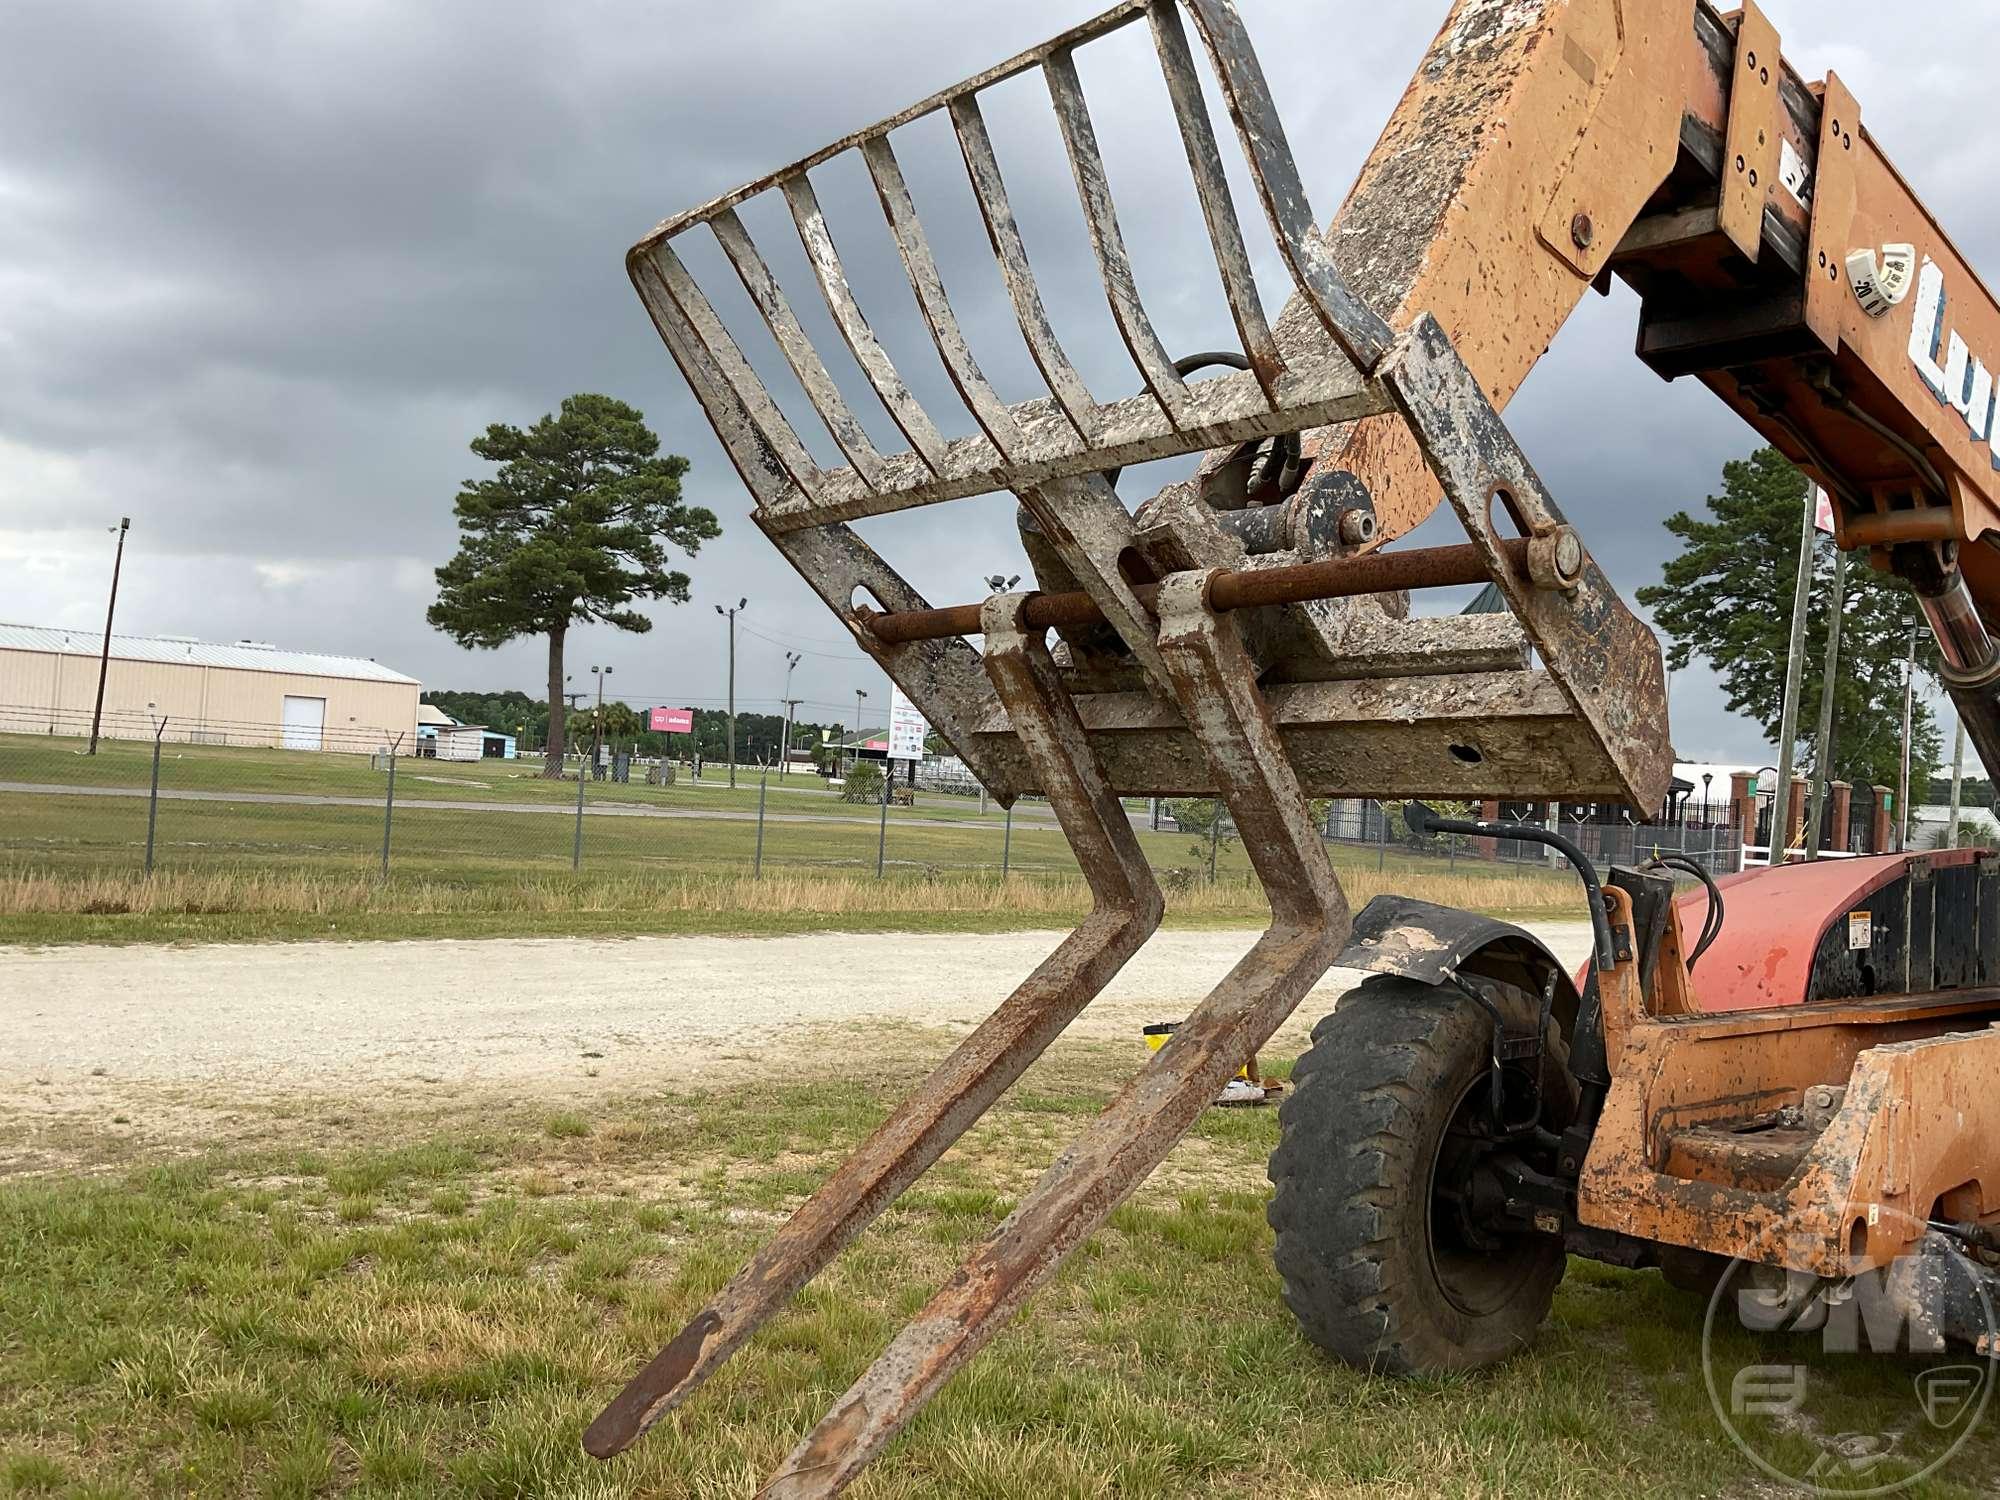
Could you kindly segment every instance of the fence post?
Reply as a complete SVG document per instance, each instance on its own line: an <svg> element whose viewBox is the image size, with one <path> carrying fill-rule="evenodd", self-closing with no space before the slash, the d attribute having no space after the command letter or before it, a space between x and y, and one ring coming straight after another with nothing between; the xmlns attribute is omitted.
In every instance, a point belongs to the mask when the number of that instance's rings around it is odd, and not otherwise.
<svg viewBox="0 0 2000 1500"><path fill-rule="evenodd" d="M886 772L883 781L878 838L878 855L876 875L879 880L884 874L886 847L886 828L887 816L893 789L894 761L889 759L885 763Z"/></svg>
<svg viewBox="0 0 2000 1500"><path fill-rule="evenodd" d="M585 766L580 760L577 771L577 796L574 819L573 851L572 864L573 872L580 869L583 840L583 825L586 771Z"/></svg>
<svg viewBox="0 0 2000 1500"><path fill-rule="evenodd" d="M1217 856L1219 841L1219 830L1221 815L1221 805L1218 799L1211 799L1211 831L1209 845L1209 884L1215 884L1217 877Z"/></svg>
<svg viewBox="0 0 2000 1500"><path fill-rule="evenodd" d="M1380 833L1378 849L1378 874L1386 869L1386 853L1388 845L1388 826L1386 805L1378 799L1376 803Z"/></svg>
<svg viewBox="0 0 2000 1500"><path fill-rule="evenodd" d="M401 734L390 747L381 859L381 874L386 880L390 871L391 840L397 763Z"/></svg>
<svg viewBox="0 0 2000 1500"><path fill-rule="evenodd" d="M154 868L157 808L161 751L161 742L168 719L163 716L156 723L155 742L152 753L147 832L144 860L144 872L149 878Z"/></svg>
<svg viewBox="0 0 2000 1500"><path fill-rule="evenodd" d="M768 786L768 763L765 764L760 782L755 852L753 867L753 879L761 879L761 863L764 840L766 799Z"/></svg>
<svg viewBox="0 0 2000 1500"><path fill-rule="evenodd" d="M1003 848L1002 869L1003 879L1009 872L1011 840L1012 803L1006 809L1003 836Z"/></svg>

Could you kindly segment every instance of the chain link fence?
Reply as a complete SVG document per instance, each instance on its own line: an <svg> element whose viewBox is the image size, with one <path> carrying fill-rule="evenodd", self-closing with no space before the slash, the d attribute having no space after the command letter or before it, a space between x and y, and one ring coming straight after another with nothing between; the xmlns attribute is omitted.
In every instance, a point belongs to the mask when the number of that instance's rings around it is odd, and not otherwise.
<svg viewBox="0 0 2000 1500"><path fill-rule="evenodd" d="M952 767L900 769L888 785L865 770L849 784L803 770L739 765L733 789L725 765L570 755L558 780L545 776L542 758L445 760L377 731L362 730L317 752L282 750L283 725L233 725L234 743L174 736L174 725L108 718L95 752L75 727L0 735L0 858L11 871L235 870L393 875L461 882L505 882L580 870L601 874L814 872L874 878L1079 873L1067 841L1046 802L1026 797L1007 811ZM1341 867L1557 881L1569 878L1547 849L1515 841L1409 836L1396 807L1352 799L1315 806L1324 836ZM1248 878L1248 861L1226 812L1214 799L1127 800L1128 811L1161 878L1181 885ZM1627 826L1563 826L1600 863L1637 862L1665 852L1691 853L1720 874L1739 868L1740 852L1726 830Z"/></svg>

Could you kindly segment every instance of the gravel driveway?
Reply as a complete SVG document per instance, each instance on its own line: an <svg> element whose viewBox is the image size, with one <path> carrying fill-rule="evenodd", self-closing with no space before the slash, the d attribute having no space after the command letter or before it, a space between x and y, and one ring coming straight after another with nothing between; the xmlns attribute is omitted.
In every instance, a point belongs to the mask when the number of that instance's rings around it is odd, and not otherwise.
<svg viewBox="0 0 2000 1500"><path fill-rule="evenodd" d="M0 948L0 993L6 1045L0 1047L0 1091L52 1104L125 1086L223 1085L219 1092L349 1091L368 1085L496 1084L514 1090L593 1079L598 1091L687 1077L713 1061L780 1053L818 1027L873 1019L971 1028L1061 940L1057 932L991 935L817 934L769 938L558 939L140 947ZM1079 1035L1134 1038L1142 1024L1183 1016L1256 939L1249 931L1167 931L1157 935L1071 1030ZM1294 1045L1358 975L1334 970L1288 1024L1280 1043ZM1590 943L1587 923L1542 923L1535 929L1566 962L1580 962Z"/></svg>

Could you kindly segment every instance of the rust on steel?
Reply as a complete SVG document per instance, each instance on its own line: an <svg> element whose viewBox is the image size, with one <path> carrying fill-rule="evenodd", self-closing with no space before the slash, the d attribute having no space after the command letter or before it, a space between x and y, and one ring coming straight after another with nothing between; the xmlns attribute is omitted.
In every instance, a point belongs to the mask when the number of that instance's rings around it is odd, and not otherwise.
<svg viewBox="0 0 2000 1500"><path fill-rule="evenodd" d="M1273 924L1082 1136L1052 1165L1016 1210L956 1272L790 1455L760 1493L769 1500L821 1500L844 1489L952 1374L982 1348L1075 1247L1104 1221L1187 1132L1229 1077L1273 1034L1340 952L1352 928L1348 906L1269 715L1235 622L1214 612L1203 596L1202 575L1189 573L1172 578L1161 591L1159 645L1168 669L1170 689L1196 734L1272 908Z"/></svg>
<svg viewBox="0 0 2000 1500"><path fill-rule="evenodd" d="M1001 797L1047 790L1092 882L1094 912L636 1379L591 1430L591 1452L615 1453L688 1394L978 1117L1154 929L1160 902L1116 795L1143 786L1225 799L1274 914L1271 929L787 1460L766 1493L815 1498L840 1491L1145 1176L1332 961L1351 923L1303 797L1403 789L1660 803L1672 759L1659 646L1584 551L1498 413L1596 279L1619 274L1660 317L1686 284L1749 297L1768 287L1734 272L1747 255L1806 277L1799 319L1766 302L1760 324L1815 336L1837 360L1840 406L1793 360L1724 348L1714 327L1686 329L1674 357L1841 497L1908 492L1907 451L1930 453L1963 536L2000 529L2000 470L1963 409L1935 399L1908 342L1918 304L1975 354L2000 348L2000 309L1880 153L1838 77L1811 91L1756 39L1757 98L1734 90L1750 42L1703 0L1458 0L1330 233L1317 226L1247 34L1231 0L1126 0L1092 21L657 228L627 256L633 283L755 500L754 522ZM1940 1027L2000 1009L1995 997L1798 1007L1778 1017L1705 1016L1686 986L1643 990L1635 973L1607 980L1614 1075L1580 1196L1586 1223L1834 1274L1898 1247L1874 1229L1873 1205L1916 1207L1981 1177L1980 1145L2000 1134L2000 1030L1948 1039ZM1251 369L1189 384L1176 372L1137 283L1074 55L1112 30L1146 25L1207 232L1192 252L1217 272ZM1322 474L1344 469L1371 495L1383 539L1404 535L1448 496L1469 546L1252 570L1193 497L1137 522L1102 475L1113 468L1299 432ZM1099 401L1071 365L1034 276L978 106L981 91L1038 73L1057 121L1096 271L1130 362L1119 398ZM889 135L931 113L947 115L1045 396L1004 403L976 360ZM1018 494L1046 543L1051 593L938 612L846 525L867 516L1002 490ZM810 175L846 152L866 168L938 357L973 425L927 409L872 330ZM1507 600L1514 634L1460 639L1463 675L1351 668L1413 649L1385 623L1319 636L1301 677L1271 647L1322 599L1491 579ZM735 208L762 192L782 196L838 338L908 447L877 451L792 307ZM707 226L847 464L823 469L676 249L679 235ZM1269 325L1249 280L1242 221L1180 11L1193 23L1295 296ZM1912 243L1944 279L1894 318L1867 319L1837 270L1865 226L1867 243ZM1789 1140L1732 1145L1729 1121L1843 1080L1843 1101L1783 1183ZM1734 144L1752 146L1734 202L1638 228L1661 185L1734 175ZM1050 627L1114 634L1126 650L1087 690L1088 641L1059 674L1044 641ZM2000 595L2000 551L1967 549L1966 585L1983 602ZM1935 1100L1970 1123L1955 1135L1897 1102ZM1773 149L1806 173L1812 200L1769 179ZM1510 512L1521 542L1495 532L1494 505Z"/></svg>
<svg viewBox="0 0 2000 1500"><path fill-rule="evenodd" d="M1382 553L1270 568L1221 571L1210 576L1207 597L1219 612L1379 593L1482 584L1492 579L1484 551L1471 543L1445 547ZM969 604L919 611L866 614L868 630L886 645L980 633L982 605ZM1104 624L1107 618L1088 593L1030 595L1024 616L1029 627L1045 629ZM1530 542L1510 537L1498 543L1501 556L1525 577L1528 569ZM1159 585L1138 585L1133 592L1150 609L1157 598Z"/></svg>
<svg viewBox="0 0 2000 1500"><path fill-rule="evenodd" d="M2000 1131L2000 1095L1990 1085L2000 1061L2000 1031L1986 1024L2000 1005L2000 992L1991 987L1885 1000L1880 997L1696 1018L1646 1018L1629 1027L1612 1062L1613 1083L1579 1187L1578 1218L1624 1234L1835 1278L1889 1263L1920 1240L1932 1203L1991 1169L1984 1156ZM1740 1132L1744 1122L1767 1123L1813 1087L1844 1086L1843 1103L1823 1129L1808 1133ZM1746 1140L1783 1153L1775 1163L1744 1147ZM1936 1119L1964 1122L1940 1130Z"/></svg>
<svg viewBox="0 0 2000 1500"><path fill-rule="evenodd" d="M1093 892L1092 914L896 1111L594 1421L583 1439L588 1452L602 1458L621 1452L709 1377L766 1320L962 1135L1112 978L1157 928L1165 905L1123 806L1107 785L1041 636L1021 624L1025 595L988 601L985 666L1008 709Z"/></svg>

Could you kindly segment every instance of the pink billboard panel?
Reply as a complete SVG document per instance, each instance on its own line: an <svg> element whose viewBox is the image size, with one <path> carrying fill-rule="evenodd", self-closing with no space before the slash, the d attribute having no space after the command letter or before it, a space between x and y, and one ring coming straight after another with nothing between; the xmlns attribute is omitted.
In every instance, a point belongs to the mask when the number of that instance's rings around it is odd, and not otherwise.
<svg viewBox="0 0 2000 1500"><path fill-rule="evenodd" d="M691 709L680 708L655 707L650 710L648 727L650 732L693 733L693 714Z"/></svg>

